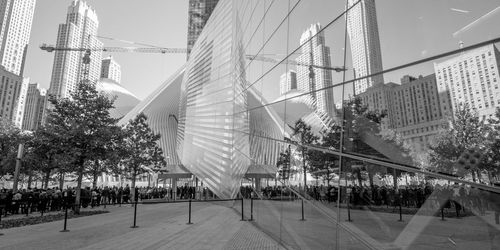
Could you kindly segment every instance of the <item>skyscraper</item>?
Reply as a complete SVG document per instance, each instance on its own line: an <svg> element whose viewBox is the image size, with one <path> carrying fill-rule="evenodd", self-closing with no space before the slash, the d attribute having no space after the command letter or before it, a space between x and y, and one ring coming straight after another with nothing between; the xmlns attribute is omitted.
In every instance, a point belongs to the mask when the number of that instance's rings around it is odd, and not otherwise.
<svg viewBox="0 0 500 250"><path fill-rule="evenodd" d="M188 27L187 50L187 56L188 58L195 43L202 31L212 13L216 6L219 0L189 0L188 15L189 20Z"/></svg>
<svg viewBox="0 0 500 250"><path fill-rule="evenodd" d="M500 61L500 53L494 45L490 44L461 54L457 56L442 62L434 64L437 81L437 85L441 101L442 113L448 116L452 116L457 109L468 107L476 112L482 118L488 118L495 114L496 108L500 106L500 73L499 69Z"/></svg>
<svg viewBox="0 0 500 250"><path fill-rule="evenodd" d="M441 110L440 103L447 102L447 98L439 96L436 81L435 73L427 76L419 76L418 78L407 75L401 79L401 84L392 83L384 84L379 84L369 88L364 92L358 95L362 102L367 105L370 110L387 111L387 117L381 122L381 129L391 129L401 135L402 139L413 145L415 149L422 149L439 130L447 126L447 122Z"/></svg>
<svg viewBox="0 0 500 250"><path fill-rule="evenodd" d="M353 67L357 78L373 74L382 71L382 60L377 20L375 2L375 0L348 0L348 7L351 8L347 13L347 29L350 42ZM359 80L354 83L355 87L355 94L360 94L370 87L377 84L381 84L384 82L383 75L377 75L365 79Z"/></svg>
<svg viewBox="0 0 500 250"><path fill-rule="evenodd" d="M38 83L32 83L34 84L29 84L26 99L23 122L22 127L23 130L28 130L33 131L37 129L41 125L43 112L44 110L46 99L46 90L40 87Z"/></svg>
<svg viewBox="0 0 500 250"><path fill-rule="evenodd" d="M93 48L102 47L102 43L96 39L99 22L95 11L82 0L74 0L68 8L66 23L59 25L56 47L83 48ZM81 81L85 79L85 66L82 61L85 52L75 51L55 51L54 61L50 86L49 94L53 95L58 98L64 98L69 96L70 92L74 90L77 84ZM88 81L95 82L100 78L101 72L101 64L102 52L98 51L92 51L90 58L91 59L88 71Z"/></svg>
<svg viewBox="0 0 500 250"><path fill-rule="evenodd" d="M28 78L24 78L20 76L9 71L5 70L3 66L0 66L0 117L12 121L18 128L22 128L24 109L26 98L29 80Z"/></svg>
<svg viewBox="0 0 500 250"><path fill-rule="evenodd" d="M18 75L22 75L27 48L29 41L36 0L0 0L0 63L8 71Z"/></svg>
<svg viewBox="0 0 500 250"><path fill-rule="evenodd" d="M280 95L283 95L291 90L296 90L297 88L297 75L295 71L291 70L286 73L282 74L280 77Z"/></svg>
<svg viewBox="0 0 500 250"><path fill-rule="evenodd" d="M334 110L333 89L331 88L320 91L315 91L332 85L332 72L328 70L316 68L311 68L307 66L297 66L297 89L307 93L311 92L311 96L316 103L316 110L329 115L330 117L334 117ZM322 26L318 23L310 26L302 35L300 39L301 49L301 55L296 58L297 62L302 65L313 65L331 67L330 48L325 45L325 37L323 32L320 32Z"/></svg>
<svg viewBox="0 0 500 250"><path fill-rule="evenodd" d="M110 56L102 60L101 73L101 78L105 78L110 79L114 81L119 84L121 83L121 68L119 64Z"/></svg>

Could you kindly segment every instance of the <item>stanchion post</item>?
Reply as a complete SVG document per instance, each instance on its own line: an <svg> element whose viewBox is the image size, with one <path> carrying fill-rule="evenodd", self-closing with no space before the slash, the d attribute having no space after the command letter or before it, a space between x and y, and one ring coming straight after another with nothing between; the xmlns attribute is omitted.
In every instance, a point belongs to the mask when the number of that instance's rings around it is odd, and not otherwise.
<svg viewBox="0 0 500 250"><path fill-rule="evenodd" d="M245 221L244 216L244 201L242 196L241 201L241 221Z"/></svg>
<svg viewBox="0 0 500 250"><path fill-rule="evenodd" d="M444 216L444 207L442 207L441 210L441 220L444 221L445 221Z"/></svg>
<svg viewBox="0 0 500 250"><path fill-rule="evenodd" d="M400 194L399 199L399 222L402 222L403 221L402 216L402 194Z"/></svg>
<svg viewBox="0 0 500 250"><path fill-rule="evenodd" d="M300 221L305 221L304 214L304 200L302 197L301 202L301 217Z"/></svg>
<svg viewBox="0 0 500 250"><path fill-rule="evenodd" d="M64 229L59 232L67 232L71 231L67 229L67 225L68 209L68 204L64 204L65 208L65 212L64 225Z"/></svg>
<svg viewBox="0 0 500 250"><path fill-rule="evenodd" d="M134 208L134 217L133 226L130 227L132 228L138 228L138 225L137 227L136 223L137 207L138 199L135 199Z"/></svg>
<svg viewBox="0 0 500 250"><path fill-rule="evenodd" d="M191 210L192 206L191 202L192 203L191 199L189 199L189 204L188 219L188 223L187 223L188 225L193 224L191 221Z"/></svg>
<svg viewBox="0 0 500 250"><path fill-rule="evenodd" d="M1 220L3 207L0 207L0 222L1 224ZM4 235L4 234L0 232L0 236Z"/></svg>
<svg viewBox="0 0 500 250"><path fill-rule="evenodd" d="M253 221L253 197L251 197L251 205L250 210L251 214L250 215L250 219L247 221Z"/></svg>
<svg viewBox="0 0 500 250"><path fill-rule="evenodd" d="M348 216L348 220L346 221L351 222L352 222L351 218L350 207L351 198L351 194L349 193L347 204Z"/></svg>

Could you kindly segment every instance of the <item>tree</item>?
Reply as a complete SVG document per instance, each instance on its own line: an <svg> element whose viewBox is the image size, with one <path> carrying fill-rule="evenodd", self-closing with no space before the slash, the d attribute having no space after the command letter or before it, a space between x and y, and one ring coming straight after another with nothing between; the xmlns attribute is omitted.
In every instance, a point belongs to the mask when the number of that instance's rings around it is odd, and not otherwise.
<svg viewBox="0 0 500 250"><path fill-rule="evenodd" d="M481 159L483 159L480 164L480 168L487 172L490 184L493 184L493 178L498 176L500 173L500 106L496 110L494 118L490 118L488 121L490 125L487 132L488 136L485 137L487 146L484 152L485 156Z"/></svg>
<svg viewBox="0 0 500 250"><path fill-rule="evenodd" d="M450 128L438 135L434 141L430 145L430 155L429 160L437 169L437 170L456 175L463 176L468 173L472 174L473 181L476 182L476 176L479 172L478 164L474 165L462 165L458 164L460 157L468 150L480 150L485 148L484 139L488 130L483 120L479 119L477 115L471 112L467 105L465 105L456 111Z"/></svg>
<svg viewBox="0 0 500 250"><path fill-rule="evenodd" d="M311 172L318 178L320 177L326 180L328 186L333 177L332 172L334 166L338 166L339 157L337 155L321 152L323 151L315 150L311 153L310 159L311 157ZM334 123L328 129L321 131L321 135L319 140L316 145L317 146L331 150L336 150L337 152L340 148L340 142L341 126Z"/></svg>
<svg viewBox="0 0 500 250"><path fill-rule="evenodd" d="M304 193L307 186L307 162L309 161L310 155L313 151L309 150L307 146L316 143L318 137L314 135L311 129L311 126L307 125L301 118L291 128L293 132L292 137L297 140L301 145L298 146L298 151L300 151L302 155L302 163L304 178Z"/></svg>
<svg viewBox="0 0 500 250"><path fill-rule="evenodd" d="M121 127L115 126L109 126L108 129L109 136L114 138L113 140L106 144L102 144L103 150L99 151L94 155L94 159L88 163L88 168L85 175L92 177L93 188L97 187L98 176L104 173L116 173L120 172L119 168L120 166L121 158L123 155L123 149L121 148L124 137L124 132Z"/></svg>
<svg viewBox="0 0 500 250"><path fill-rule="evenodd" d="M60 149L73 161L69 166L69 172L74 172L77 176L76 203L80 203L81 188L83 176L86 170L87 162L95 160L102 150L108 150L108 145L114 143L117 139L113 132L112 127L116 126L117 120L111 117L109 111L113 106L114 100L110 100L104 95L98 92L93 84L89 82L81 82L71 94L71 98L56 99L52 98L49 99L54 108L49 113L47 121L53 128L53 134L60 143Z"/></svg>
<svg viewBox="0 0 500 250"><path fill-rule="evenodd" d="M136 177L151 170L156 171L160 170L166 163L163 154L162 149L158 146L157 142L160 138L160 135L154 133L146 122L148 117L144 113L140 113L124 127L124 131L125 137L123 141L122 148L125 156L122 159L122 163L125 168L125 171L129 173L132 183L131 188L135 188Z"/></svg>
<svg viewBox="0 0 500 250"><path fill-rule="evenodd" d="M18 146L21 141L21 132L19 128L15 127L11 121L6 119L0 118L0 176L8 173L13 174L15 166L15 162L17 154Z"/></svg>

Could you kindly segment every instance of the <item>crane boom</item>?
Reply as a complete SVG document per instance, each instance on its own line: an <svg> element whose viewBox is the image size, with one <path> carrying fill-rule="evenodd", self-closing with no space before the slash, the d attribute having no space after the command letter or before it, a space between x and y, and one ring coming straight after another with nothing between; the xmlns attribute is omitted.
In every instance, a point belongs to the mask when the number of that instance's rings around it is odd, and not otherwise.
<svg viewBox="0 0 500 250"><path fill-rule="evenodd" d="M316 65L312 65L308 64L300 63L294 60L285 59L283 60L276 59L262 56L258 55L246 55L246 58L250 60L254 60L266 62L275 63L286 63L298 66L310 67L315 68L328 70L332 70L338 72L346 71L347 69L344 67L332 67Z"/></svg>
<svg viewBox="0 0 500 250"><path fill-rule="evenodd" d="M187 49L183 48L171 48L153 47L149 48L137 47L106 47L84 48L62 47L57 47L52 45L42 44L39 48L48 52L59 51L92 51L115 52L125 52L148 53L160 53L164 54L169 53L187 53Z"/></svg>

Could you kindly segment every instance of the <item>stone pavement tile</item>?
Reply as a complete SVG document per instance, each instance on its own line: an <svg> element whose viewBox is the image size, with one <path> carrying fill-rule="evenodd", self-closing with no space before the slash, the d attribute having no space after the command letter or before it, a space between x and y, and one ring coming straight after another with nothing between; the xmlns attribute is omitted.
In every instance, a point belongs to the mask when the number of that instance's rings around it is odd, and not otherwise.
<svg viewBox="0 0 500 250"><path fill-rule="evenodd" d="M190 225L186 225L186 215L181 215L148 227L140 228L135 229L127 233L89 245L85 249L115 249L118 247L121 249L257 249L280 249L277 242L268 237L263 233L258 231L254 226L247 222L239 220L240 216L232 209L227 207L210 205L192 213L192 220L194 224ZM240 237L245 234L247 237Z"/></svg>

